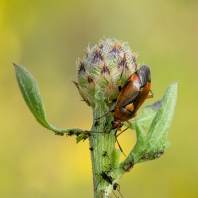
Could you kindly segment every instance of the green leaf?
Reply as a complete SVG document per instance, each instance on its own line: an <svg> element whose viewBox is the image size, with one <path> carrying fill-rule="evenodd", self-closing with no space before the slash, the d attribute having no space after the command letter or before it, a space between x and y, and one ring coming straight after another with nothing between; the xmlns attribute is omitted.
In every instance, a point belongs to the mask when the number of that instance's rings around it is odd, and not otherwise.
<svg viewBox="0 0 198 198"><path fill-rule="evenodd" d="M48 129L60 134L60 135L63 133L69 133L73 132L74 134L78 134L84 132L84 130L76 128L66 129L62 129L55 127L52 125L48 123L45 112L44 107L40 93L36 82L31 74L26 68L21 65L20 65L13 63L13 64L15 67L16 75L18 83L20 89L24 99L31 112L32 112L37 121L43 126Z"/></svg>
<svg viewBox="0 0 198 198"><path fill-rule="evenodd" d="M178 81L175 82L168 86L168 88L158 111L151 125L147 135L149 140L149 144L153 145L153 147L160 147L162 144L164 148L165 146L166 148L167 141L168 131L171 125L173 118L176 104L177 98L177 89Z"/></svg>
<svg viewBox="0 0 198 198"><path fill-rule="evenodd" d="M151 125L147 134L145 133L144 129L141 124L141 122L136 121L135 125L137 137L137 141L135 146L131 152L129 156L136 161L134 162L137 163L158 158L163 154L165 149L169 146L168 133L170 127L172 122L176 103L177 99L177 86L178 82L177 81L169 85L160 105L155 117L153 120Z"/></svg>
<svg viewBox="0 0 198 198"><path fill-rule="evenodd" d="M50 126L47 121L46 118L44 108L42 101L42 99L39 92L38 87L33 77L28 71L27 69L20 65L14 64L18 83L20 89L24 99L31 112L32 112L35 117L40 124L47 128L50 128Z"/></svg>
<svg viewBox="0 0 198 198"><path fill-rule="evenodd" d="M149 129L150 126L158 110L160 105L161 105L162 100L160 100L151 105L143 107L140 116L137 117L130 120L131 124L132 124L130 128L134 130L135 130L135 122L138 122L140 126L144 129ZM125 122L124 125L128 127L129 126L128 123Z"/></svg>

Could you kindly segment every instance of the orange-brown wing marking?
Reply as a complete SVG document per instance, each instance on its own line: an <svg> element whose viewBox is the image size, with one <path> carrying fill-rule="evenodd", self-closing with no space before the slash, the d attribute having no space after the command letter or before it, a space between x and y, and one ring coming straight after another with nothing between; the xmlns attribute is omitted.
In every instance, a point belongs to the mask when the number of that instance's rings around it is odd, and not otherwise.
<svg viewBox="0 0 198 198"><path fill-rule="evenodd" d="M133 103L131 103L125 106L125 107L128 111L133 112L134 111L134 107Z"/></svg>

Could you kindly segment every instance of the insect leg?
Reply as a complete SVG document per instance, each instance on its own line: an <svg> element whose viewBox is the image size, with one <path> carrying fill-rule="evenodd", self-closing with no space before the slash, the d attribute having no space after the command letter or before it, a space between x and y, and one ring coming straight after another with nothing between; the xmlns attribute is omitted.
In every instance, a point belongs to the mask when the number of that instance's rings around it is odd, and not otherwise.
<svg viewBox="0 0 198 198"><path fill-rule="evenodd" d="M115 133L115 138L119 148L122 153L123 153L125 157L127 157L124 153L117 139L116 133L117 135L117 129Z"/></svg>
<svg viewBox="0 0 198 198"><path fill-rule="evenodd" d="M148 95L147 98L147 99L152 98L153 98L154 94L151 89L150 91L149 89L149 91L151 94L152 95Z"/></svg>
<svg viewBox="0 0 198 198"><path fill-rule="evenodd" d="M130 125L122 131L117 135L116 134L116 138L124 132L131 127L131 123L129 121L125 121Z"/></svg>

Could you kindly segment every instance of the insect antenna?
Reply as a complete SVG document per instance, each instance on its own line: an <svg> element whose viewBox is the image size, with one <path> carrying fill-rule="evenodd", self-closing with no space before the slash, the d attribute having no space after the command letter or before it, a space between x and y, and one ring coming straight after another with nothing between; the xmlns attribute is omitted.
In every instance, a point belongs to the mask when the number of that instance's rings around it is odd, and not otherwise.
<svg viewBox="0 0 198 198"><path fill-rule="evenodd" d="M117 137L123 132L119 133L116 137L117 131L117 130L116 128L115 134L115 138L117 143L120 150L124 155L126 157L128 157L124 154L123 150L120 145L117 139ZM110 133L112 129L113 128L109 128L111 129L107 132ZM125 129L124 131L128 129L129 128Z"/></svg>
<svg viewBox="0 0 198 198"><path fill-rule="evenodd" d="M116 138L124 132L132 126L130 126L126 128L117 135L116 134Z"/></svg>
<svg viewBox="0 0 198 198"><path fill-rule="evenodd" d="M109 111L108 112L101 116L97 118L94 119L96 120L100 119L104 117L110 113L113 113L115 110L114 109Z"/></svg>
<svg viewBox="0 0 198 198"><path fill-rule="evenodd" d="M117 130L116 128L115 137L116 141L120 150L124 155L126 157L127 157L124 153L122 148L121 147L121 146L118 141L116 134L117 134Z"/></svg>
<svg viewBox="0 0 198 198"><path fill-rule="evenodd" d="M120 145L117 139L117 138L116 136L116 141L118 145L120 150L124 155L126 157L128 157L124 154L123 150Z"/></svg>

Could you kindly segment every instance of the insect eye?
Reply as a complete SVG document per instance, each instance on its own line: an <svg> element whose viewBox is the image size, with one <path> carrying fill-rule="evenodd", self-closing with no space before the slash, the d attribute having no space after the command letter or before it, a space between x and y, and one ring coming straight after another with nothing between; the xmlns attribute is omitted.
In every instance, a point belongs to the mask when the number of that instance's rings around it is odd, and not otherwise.
<svg viewBox="0 0 198 198"><path fill-rule="evenodd" d="M118 127L118 123L120 122L117 121L113 121L111 122L112 128L113 129L114 129Z"/></svg>
<svg viewBox="0 0 198 198"><path fill-rule="evenodd" d="M115 121L111 121L111 123L113 126L116 122Z"/></svg>

